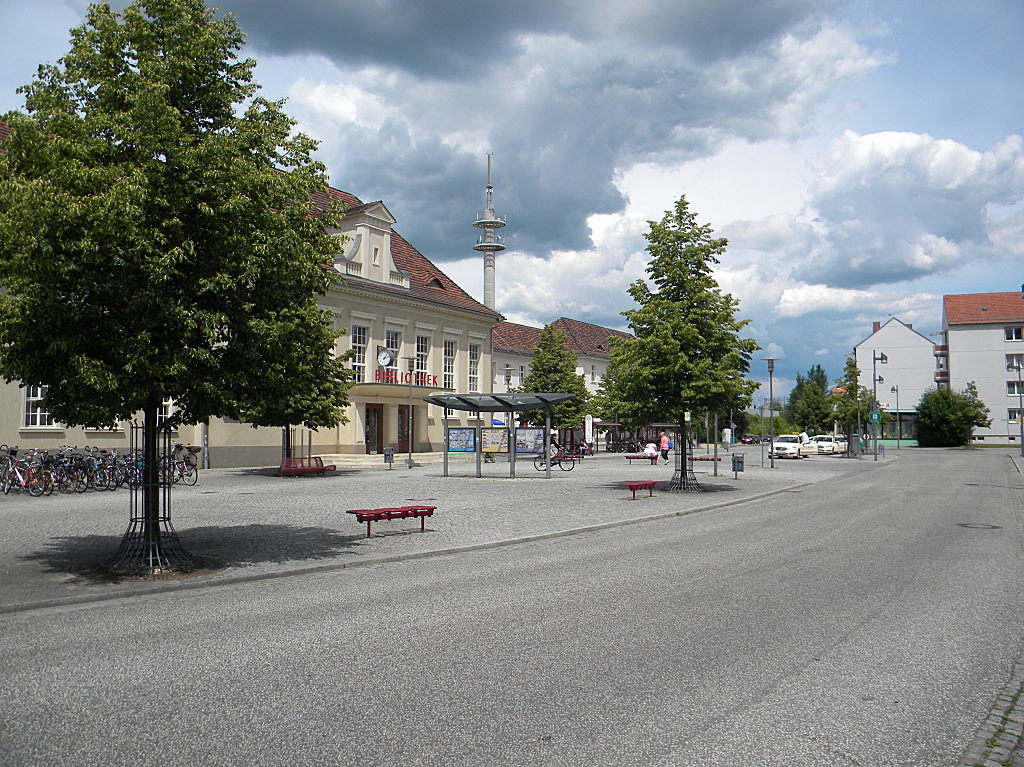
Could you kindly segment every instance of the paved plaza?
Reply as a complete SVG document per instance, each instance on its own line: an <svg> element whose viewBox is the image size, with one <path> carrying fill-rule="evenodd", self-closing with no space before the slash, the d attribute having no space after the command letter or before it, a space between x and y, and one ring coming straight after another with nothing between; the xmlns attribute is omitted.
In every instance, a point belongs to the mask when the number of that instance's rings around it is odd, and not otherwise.
<svg viewBox="0 0 1024 767"><path fill-rule="evenodd" d="M798 460L777 460L773 470L758 447L736 447L745 457L745 470L734 480L728 452L720 452L719 476L714 477L710 463L697 463L697 476L705 492L640 491L635 502L619 482L656 479L661 489L672 478L672 466L627 461L622 455L602 453L581 462L572 472L554 471L548 480L527 461L517 463L517 478L508 478L508 463L483 464L483 477L475 478L475 463L464 458L451 461L449 477L443 477L441 465L340 469L323 477L276 478L274 468L203 470L196 487L174 486L171 518L187 551L219 567L173 581L104 581L89 575L89 569L113 554L128 523L127 490L34 498L18 494L0 497L0 566L5 585L0 596L0 611L125 595L146 591L185 588L327 568L343 567L566 534L682 513L717 510L764 495L783 492L852 472L871 470L895 459L892 450L886 459L819 456ZM422 534L416 519L374 523L371 538L345 509L408 505L414 501L438 506Z"/></svg>

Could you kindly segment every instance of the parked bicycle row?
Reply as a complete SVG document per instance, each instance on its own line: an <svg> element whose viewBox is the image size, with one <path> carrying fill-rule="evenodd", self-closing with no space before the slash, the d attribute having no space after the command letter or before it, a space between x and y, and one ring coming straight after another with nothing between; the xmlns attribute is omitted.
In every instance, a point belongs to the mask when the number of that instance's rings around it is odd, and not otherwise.
<svg viewBox="0 0 1024 767"><path fill-rule="evenodd" d="M88 446L81 448L64 446L55 450L33 449L22 450L15 446L0 445L0 485L5 495L15 489L35 497L51 495L56 490L62 493L83 493L87 491L115 491L123 486L138 487L143 483L144 463L141 451L125 454ZM175 443L169 453L159 457L158 480L162 485L182 482L187 485L195 485L198 479L197 448Z"/></svg>

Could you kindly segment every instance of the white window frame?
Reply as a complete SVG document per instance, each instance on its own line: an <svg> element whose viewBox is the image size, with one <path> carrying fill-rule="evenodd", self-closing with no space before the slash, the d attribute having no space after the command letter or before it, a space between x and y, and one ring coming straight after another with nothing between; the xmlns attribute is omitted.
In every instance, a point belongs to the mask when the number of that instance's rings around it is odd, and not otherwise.
<svg viewBox="0 0 1024 767"><path fill-rule="evenodd" d="M398 367L398 362L401 355L402 331L387 329L386 336L385 347L393 352L393 358L391 364L386 368L395 372Z"/></svg>
<svg viewBox="0 0 1024 767"><path fill-rule="evenodd" d="M442 380L443 388L448 389L455 389L455 371L457 351L457 341L453 339L443 339L443 361Z"/></svg>
<svg viewBox="0 0 1024 767"><path fill-rule="evenodd" d="M471 392L479 392L479 376L480 354L481 346L478 344L469 344L468 351L468 390Z"/></svg>
<svg viewBox="0 0 1024 767"><path fill-rule="evenodd" d="M1024 326L1009 326L1004 328L1004 340L1008 342L1017 342L1024 341Z"/></svg>
<svg viewBox="0 0 1024 767"><path fill-rule="evenodd" d="M1016 380L1011 380L1006 382L1007 396L1012 396L1016 397L1021 395L1024 390L1024 382L1019 382Z"/></svg>
<svg viewBox="0 0 1024 767"><path fill-rule="evenodd" d="M369 340L369 328L365 326L353 324L351 329L350 336L351 349L355 351L351 364L351 368L354 372L353 381L358 383L366 381L366 351Z"/></svg>
<svg viewBox="0 0 1024 767"><path fill-rule="evenodd" d="M430 349L432 344L432 339L430 336L416 335L415 360L415 371L424 374L428 373Z"/></svg>
<svg viewBox="0 0 1024 767"><path fill-rule="evenodd" d="M53 419L49 411L43 409L40 403L48 391L48 385L25 385L24 390L24 405L22 417L22 428L34 429L39 428L56 428L60 426Z"/></svg>

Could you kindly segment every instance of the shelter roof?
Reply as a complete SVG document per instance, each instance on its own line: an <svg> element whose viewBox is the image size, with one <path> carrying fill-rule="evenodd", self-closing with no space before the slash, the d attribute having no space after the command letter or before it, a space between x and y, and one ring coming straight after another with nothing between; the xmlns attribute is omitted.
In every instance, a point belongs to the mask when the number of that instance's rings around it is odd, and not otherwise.
<svg viewBox="0 0 1024 767"><path fill-rule="evenodd" d="M578 395L571 393L507 393L495 394L467 393L459 394L429 395L422 399L426 402L454 410L477 412L518 412L543 409L569 401Z"/></svg>

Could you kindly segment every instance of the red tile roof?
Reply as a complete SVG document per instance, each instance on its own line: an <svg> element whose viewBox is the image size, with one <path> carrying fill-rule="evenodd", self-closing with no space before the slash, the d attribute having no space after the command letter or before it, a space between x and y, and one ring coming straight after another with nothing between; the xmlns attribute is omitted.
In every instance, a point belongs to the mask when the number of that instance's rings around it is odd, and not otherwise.
<svg viewBox="0 0 1024 767"><path fill-rule="evenodd" d="M566 346L578 355L593 357L610 357L609 337L632 338L630 334L585 322L563 317L551 324L564 332L567 340ZM501 322L492 329L492 337L494 350L528 355L533 353L541 334L541 329L509 322Z"/></svg>
<svg viewBox="0 0 1024 767"><path fill-rule="evenodd" d="M0 141L5 140L9 137L12 131L8 125L4 122L0 120Z"/></svg>
<svg viewBox="0 0 1024 767"><path fill-rule="evenodd" d="M1022 292L1002 292L998 293L988 293L945 295L943 301L944 316L947 324L969 324L996 323L1010 321L1024 321L1024 298Z"/></svg>

